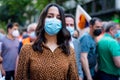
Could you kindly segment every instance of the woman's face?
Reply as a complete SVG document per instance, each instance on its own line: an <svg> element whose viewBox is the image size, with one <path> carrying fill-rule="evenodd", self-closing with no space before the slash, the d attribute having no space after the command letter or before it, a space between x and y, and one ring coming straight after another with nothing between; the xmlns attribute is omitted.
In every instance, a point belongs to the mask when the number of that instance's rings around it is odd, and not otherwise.
<svg viewBox="0 0 120 80"><path fill-rule="evenodd" d="M60 16L58 8L54 6L51 6L48 10L48 12L46 18L53 18L60 19Z"/></svg>
<svg viewBox="0 0 120 80"><path fill-rule="evenodd" d="M58 8L54 6L53 6L49 8L48 11L47 15L45 19L45 24L44 28L45 32L51 36L54 35L59 34L57 33L61 30L62 26L62 23L60 19L60 16Z"/></svg>

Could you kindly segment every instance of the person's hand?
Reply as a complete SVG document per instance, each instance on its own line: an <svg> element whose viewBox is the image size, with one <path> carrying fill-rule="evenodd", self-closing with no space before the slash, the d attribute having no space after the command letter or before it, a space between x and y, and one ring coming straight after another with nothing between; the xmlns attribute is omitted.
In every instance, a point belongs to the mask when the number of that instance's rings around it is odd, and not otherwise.
<svg viewBox="0 0 120 80"><path fill-rule="evenodd" d="M1 69L2 76L5 76L6 74L5 70L3 69Z"/></svg>

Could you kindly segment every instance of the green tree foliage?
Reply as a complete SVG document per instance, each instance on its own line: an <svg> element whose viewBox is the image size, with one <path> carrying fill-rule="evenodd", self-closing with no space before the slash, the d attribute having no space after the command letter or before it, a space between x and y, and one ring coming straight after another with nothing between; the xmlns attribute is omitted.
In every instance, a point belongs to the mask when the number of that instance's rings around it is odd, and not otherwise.
<svg viewBox="0 0 120 80"><path fill-rule="evenodd" d="M35 15L37 14L35 13L40 13L40 12L46 4L47 4L53 0L51 0L0 0L0 5L1 3L0 8L0 22L6 22L4 23L13 22L17 22L23 25L25 24L26 19L31 20L31 17ZM35 1L37 2L35 3L34 1Z"/></svg>
<svg viewBox="0 0 120 80"><path fill-rule="evenodd" d="M37 10L39 14L45 6L49 3L53 2L53 0L37 0L35 7Z"/></svg>
<svg viewBox="0 0 120 80"><path fill-rule="evenodd" d="M27 9L27 6L32 6L33 4L32 5L31 0L1 0L2 5L0 7L0 14L1 18L0 16L0 21L3 21L7 23L11 21L12 22L18 22L22 24L24 24L25 20L26 20L27 16L24 15L27 13L28 13L26 9ZM34 12L34 8L32 11Z"/></svg>
<svg viewBox="0 0 120 80"><path fill-rule="evenodd" d="M39 15L43 8L49 3L53 2L59 4L59 5L64 7L63 3L67 1L70 1L68 0L0 0L0 27L4 27L6 23L7 24L9 22L17 22L21 25L24 26L26 24L26 20L29 20L29 23L33 22L31 21L33 20L31 20L33 16L38 15ZM75 0L77 3L81 1L82 0Z"/></svg>

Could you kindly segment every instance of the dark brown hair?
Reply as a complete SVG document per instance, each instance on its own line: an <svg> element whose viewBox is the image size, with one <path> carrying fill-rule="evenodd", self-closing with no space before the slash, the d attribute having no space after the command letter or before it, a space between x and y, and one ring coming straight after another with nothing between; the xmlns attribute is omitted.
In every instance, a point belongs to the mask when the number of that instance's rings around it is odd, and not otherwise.
<svg viewBox="0 0 120 80"><path fill-rule="evenodd" d="M71 14L65 14L65 18L69 17L73 19L74 21L74 28L76 31L77 27L76 29L75 17Z"/></svg>
<svg viewBox="0 0 120 80"><path fill-rule="evenodd" d="M11 23L13 22L7 24L7 32L8 34L8 29L10 29L14 27L14 26L19 27L19 24L17 22Z"/></svg>
<svg viewBox="0 0 120 80"><path fill-rule="evenodd" d="M69 30L68 32L66 28L65 25L66 27L65 21L64 12L60 6L56 4L52 3L48 4L42 12L40 16L36 30L36 32L37 38L32 46L32 47L34 51L38 51L42 53L43 52L42 45L43 47L42 43L46 43L47 39L45 37L45 30L44 29L45 19L47 15L48 11L49 8L53 6L57 7L59 11L60 15L60 19L62 23L62 29L58 32L57 37L57 43L65 54L69 54L70 53L69 46L70 35Z"/></svg>
<svg viewBox="0 0 120 80"><path fill-rule="evenodd" d="M93 26L93 24L94 26L96 21L102 22L103 21L99 18L95 17L90 20L89 24Z"/></svg>

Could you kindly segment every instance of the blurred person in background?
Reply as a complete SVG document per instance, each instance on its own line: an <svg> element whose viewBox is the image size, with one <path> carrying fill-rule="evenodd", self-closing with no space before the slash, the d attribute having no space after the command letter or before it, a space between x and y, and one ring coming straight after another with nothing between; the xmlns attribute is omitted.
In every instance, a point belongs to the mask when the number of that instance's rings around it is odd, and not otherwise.
<svg viewBox="0 0 120 80"><path fill-rule="evenodd" d="M120 25L118 23L117 26L117 32L115 36L115 38L118 42L120 46Z"/></svg>
<svg viewBox="0 0 120 80"><path fill-rule="evenodd" d="M92 18L89 23L90 30L88 34L88 32L83 34L80 38L79 40L80 42L80 47L79 45L80 51L80 55L81 53L80 58L81 62L84 73L84 80L96 80L95 77L95 68L97 61L96 45L95 38L101 34L102 32L102 23L101 19L97 18Z"/></svg>
<svg viewBox="0 0 120 80"><path fill-rule="evenodd" d="M74 48L73 42L72 42L74 38L73 34L74 34L75 29L75 25L74 16L71 14L65 14L65 19L66 25L66 29L70 32L71 38L70 42L69 42L71 47Z"/></svg>
<svg viewBox="0 0 120 80"><path fill-rule="evenodd" d="M117 30L117 32L115 38L117 40L120 46L120 30Z"/></svg>
<svg viewBox="0 0 120 80"><path fill-rule="evenodd" d="M5 29L0 28L0 39L4 37L6 34L4 30Z"/></svg>
<svg viewBox="0 0 120 80"><path fill-rule="evenodd" d="M103 21L102 24L102 32L99 36L95 37L95 41L98 42L104 35L107 23L109 23L107 21Z"/></svg>
<svg viewBox="0 0 120 80"><path fill-rule="evenodd" d="M3 57L2 59L1 54L2 42L0 42L0 80L2 79L2 65Z"/></svg>
<svg viewBox="0 0 120 80"><path fill-rule="evenodd" d="M82 80L83 76L83 73L80 60L80 56L79 43L78 39L79 37L79 31L76 29L75 24L75 19L73 15L71 14L65 14L65 21L67 30L70 32L71 36L71 38L70 42L69 42L71 47L75 49L74 50L76 54L76 60L78 69L79 79L80 80Z"/></svg>
<svg viewBox="0 0 120 80"><path fill-rule="evenodd" d="M37 26L37 23L33 23L29 24L27 28L27 32L25 31L23 31L23 35L22 36L23 38L19 45L19 53L20 51L22 46L26 44L29 44L34 42L36 38L35 30Z"/></svg>
<svg viewBox="0 0 120 80"><path fill-rule="evenodd" d="M4 29L0 28L0 33L5 34L6 34Z"/></svg>
<svg viewBox="0 0 120 80"><path fill-rule="evenodd" d="M5 75L5 80L11 80L11 78L14 80L14 73L15 69L16 61L18 54L19 39L18 41L19 34L19 30L18 32L19 24L17 23L9 23L7 26L7 35L3 37L0 41L1 43L2 41L1 56L3 58L2 67L2 75Z"/></svg>
<svg viewBox="0 0 120 80"><path fill-rule="evenodd" d="M3 79L2 74L2 65L3 57L2 59L1 54L2 50L1 52L2 48L2 42L0 42L0 80L2 80ZM6 34L4 30L5 29L0 28L0 41Z"/></svg>
<svg viewBox="0 0 120 80"><path fill-rule="evenodd" d="M0 40L4 37L6 33L5 33L4 29L0 28ZM1 69L1 65L2 59L1 54L2 50L1 52L2 48L2 42L0 42L0 71Z"/></svg>
<svg viewBox="0 0 120 80"><path fill-rule="evenodd" d="M106 26L105 33L103 37L99 40L97 44L98 58L98 69L97 76L97 80L118 80L118 79L120 76L120 47L117 41L114 39L116 35L117 31L117 24L113 22L108 22Z"/></svg>
<svg viewBox="0 0 120 80"><path fill-rule="evenodd" d="M35 31L37 26L37 23L32 23L28 25L27 30L28 37L23 39L22 41L23 45L26 44L30 43L35 41L36 37ZM24 35L25 35L25 34L24 33Z"/></svg>
<svg viewBox="0 0 120 80"><path fill-rule="evenodd" d="M22 36L24 40L26 38L29 37L27 31L27 29L24 29L22 32Z"/></svg>

